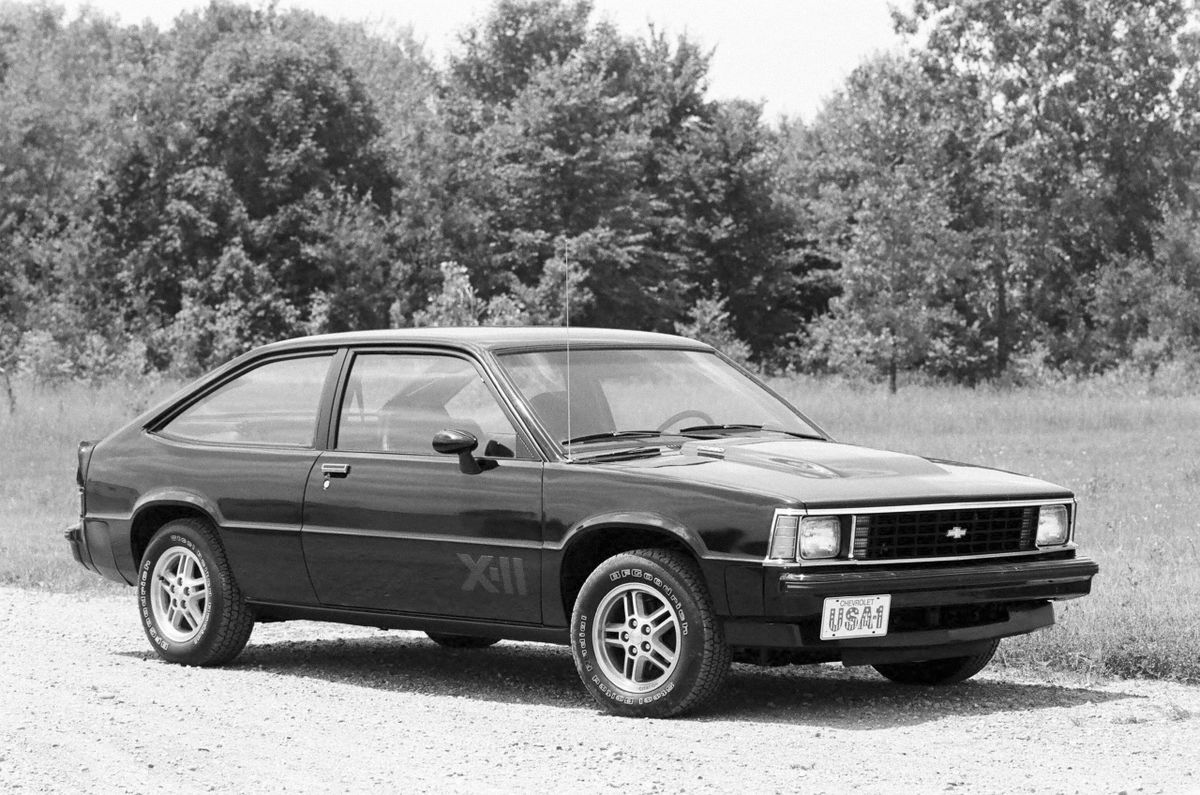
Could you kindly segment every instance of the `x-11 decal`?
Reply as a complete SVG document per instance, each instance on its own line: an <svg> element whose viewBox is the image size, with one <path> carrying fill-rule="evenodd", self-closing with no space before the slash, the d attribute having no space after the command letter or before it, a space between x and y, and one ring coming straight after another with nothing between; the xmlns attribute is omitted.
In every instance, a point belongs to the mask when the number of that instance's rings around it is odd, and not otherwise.
<svg viewBox="0 0 1200 795"><path fill-rule="evenodd" d="M523 558L485 555L475 559L469 555L461 553L457 557L467 568L469 573L462 586L463 591L470 592L479 587L489 593L496 594L500 593L523 596L528 595Z"/></svg>

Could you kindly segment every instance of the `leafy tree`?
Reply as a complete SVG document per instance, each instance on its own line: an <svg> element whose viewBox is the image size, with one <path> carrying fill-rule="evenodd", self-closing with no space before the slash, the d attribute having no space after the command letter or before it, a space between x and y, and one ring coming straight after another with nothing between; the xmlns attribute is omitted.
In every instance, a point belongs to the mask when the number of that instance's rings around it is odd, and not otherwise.
<svg viewBox="0 0 1200 795"><path fill-rule="evenodd" d="M92 179L136 124L120 110L144 72L143 52L153 44L153 31L122 27L92 11L84 11L68 22L61 7L0 3L0 366L12 367L19 356L29 362L30 345L45 352L51 343L64 357L82 356L88 330L110 332L113 309L97 286L110 281L112 275L97 263L98 248L87 217L93 208ZM46 332L41 340L22 344L22 337L38 328ZM70 375L82 373L72 365ZM126 342L115 338L118 349Z"/></svg>
<svg viewBox="0 0 1200 795"><path fill-rule="evenodd" d="M314 306L322 311L321 322L334 328L384 323L388 302L382 289L390 271L388 214L393 184L380 143L381 128L368 96L330 41L316 38L311 27L284 25L270 15L254 15L236 7L212 6L204 15L185 19L178 27L159 81L141 101L147 122L110 171L103 188L101 226L109 241L129 310L126 321L150 331L174 323L182 328L156 336L155 356L161 364L180 358L185 367L219 358L240 333L260 340L302 331ZM216 333L235 335L228 344L212 340Z"/></svg>
<svg viewBox="0 0 1200 795"><path fill-rule="evenodd" d="M3 368L14 366L41 381L53 382L73 378L93 380L141 375L148 366L145 343L128 333L115 316L96 285L96 263L103 251L101 240L86 222L76 221L55 232L20 230L6 242L12 248L0 250L0 265L15 267L18 291L8 295L0 294L0 299L7 299L0 315L0 333L5 334ZM39 274L36 282L24 275Z"/></svg>
<svg viewBox="0 0 1200 795"><path fill-rule="evenodd" d="M812 324L813 348L809 355L838 370L855 370L866 364L886 374L891 392L897 391L899 372L924 366L932 370L942 363L939 353L946 348L953 348L953 338L944 332L961 324L952 304L941 300L944 281L957 265L958 238L948 225L948 213L926 186L899 168L895 173L861 186L856 194L860 204L855 214L853 234L842 252L842 294L831 301L831 313Z"/></svg>
<svg viewBox="0 0 1200 795"><path fill-rule="evenodd" d="M1195 358L1200 351L1200 229L1196 209L1179 206L1170 210L1154 233L1154 258L1136 255L1107 263L1101 270L1096 281L1091 304L1100 321L1098 332L1106 344L1109 364L1130 361L1151 371L1170 360Z"/></svg>
<svg viewBox="0 0 1200 795"><path fill-rule="evenodd" d="M766 365L794 362L897 379L908 368L969 383L1019 370L1031 356L1058 370L1086 372L1133 361L1149 369L1198 355L1194 154L1200 144L1200 45L1194 8L1180 0L978 0L919 0L895 16L912 49L863 63L811 124L763 125L759 105L708 98L709 52L688 37L624 36L579 0L499 0L440 70L406 32L333 22L313 14L218 2L178 18L170 30L122 26L96 13L0 2L0 367L17 363L52 378L139 372L145 365L195 370L259 341L296 333L418 323L561 323L569 321L706 334Z"/></svg>
<svg viewBox="0 0 1200 795"><path fill-rule="evenodd" d="M526 283L538 277L542 264L554 254L553 247L558 236L573 238L575 254L594 279L610 279L632 288L630 281L653 282L653 263L645 261L644 228L638 215L638 151L642 138L639 130L629 128L629 97L608 96L602 76L586 73L580 60L539 72L527 88L478 139L479 149L490 165L488 202L492 237L503 242L501 250L487 261L489 283L500 284L507 273ZM619 323L634 310L615 310L613 320Z"/></svg>
<svg viewBox="0 0 1200 795"><path fill-rule="evenodd" d="M795 205L815 223L821 253L839 266L837 297L828 316L813 325L809 360L845 369L855 359L879 363L881 351L889 351L887 369L915 367L970 382L1006 373L1015 357L1035 349L1046 351L1053 366L1090 369L1107 362L1105 309L1093 300L1097 280L1117 263L1152 258L1161 209L1180 193L1193 127L1195 61L1180 2L1143 2L1120 5L1082 0L1041 3L995 0L967 4L930 0L915 3L910 14L897 14L898 25L919 43L911 52L866 64L855 72L809 130L789 131L793 149L785 164Z"/></svg>
<svg viewBox="0 0 1200 795"><path fill-rule="evenodd" d="M714 284L712 296L698 299L688 313L688 322L676 322L674 330L677 334L710 344L740 364L748 365L751 352L750 346L738 337L731 326L731 316L726 307L728 300L720 296L718 286Z"/></svg>
<svg viewBox="0 0 1200 795"><path fill-rule="evenodd" d="M765 357L794 326L804 290L802 265L785 244L791 218L776 201L772 183L773 142L761 125L757 105L713 102L705 98L708 55L686 38L673 43L653 31L643 40L624 38L608 25L589 26L585 4L505 2L465 38L465 51L452 66L446 106L447 123L466 144L473 179L464 186L475 210L477 235L459 249L485 295L531 288L563 242L568 242L594 298L590 314L578 321L667 330L703 292L697 285L719 281L725 286L737 326Z"/></svg>
<svg viewBox="0 0 1200 795"><path fill-rule="evenodd" d="M469 274L465 267L455 262L444 262L439 267L442 278L441 290L430 297L426 307L414 313L413 322L415 326L473 326L482 325L505 326L537 324L546 317L548 307L536 303L543 296L537 291L527 291L523 298L532 299L530 303L508 293L498 293L488 300L482 299L471 284Z"/></svg>
<svg viewBox="0 0 1200 795"><path fill-rule="evenodd" d="M278 283L265 264L254 260L235 241L226 248L207 273L182 280L180 306L169 325L151 335L159 350L170 350L176 367L183 369L208 369L252 347L279 339L279 329L296 329L300 327L298 310L284 295Z"/></svg>
<svg viewBox="0 0 1200 795"><path fill-rule="evenodd" d="M964 300L975 286L979 274L962 233L954 228L952 193L944 176L946 127L934 94L921 72L904 59L886 55L855 70L844 92L831 101L806 138L811 151L798 176L813 185L806 206L822 248L840 265L839 284L842 293L830 301L830 312L810 325L810 338L803 357L811 364L843 371L884 372L894 392L899 371L920 367L944 374L972 377L976 349L986 346L962 332L977 327Z"/></svg>
<svg viewBox="0 0 1200 795"><path fill-rule="evenodd" d="M808 247L795 241L801 223L777 193L778 150L772 133L759 122L760 106L736 100L712 105L707 111L707 120L687 125L674 149L661 155L660 186L654 206L664 207L655 220L657 233L675 244L659 244L673 255L687 297L699 302L707 299L703 286L719 282L730 312L729 322L737 337L745 341L763 362L780 361L779 350L828 300L810 282L811 261L797 251Z"/></svg>
<svg viewBox="0 0 1200 795"><path fill-rule="evenodd" d="M367 198L356 200L342 194L335 194L322 202L318 213L314 215L304 253L305 257L314 264L320 285L310 295L309 308L299 307L309 321L306 331L314 333L387 327L394 285L406 279L407 271L405 264L397 260L394 249L395 221L393 216L384 214ZM313 301L324 302L323 317L315 317L312 308Z"/></svg>
<svg viewBox="0 0 1200 795"><path fill-rule="evenodd" d="M445 262L440 265L442 284L440 292L431 296L426 307L413 315L414 325L419 327L460 326L479 326L486 313L488 303L480 299L470 282L469 274L466 268L455 262Z"/></svg>
<svg viewBox="0 0 1200 795"><path fill-rule="evenodd" d="M53 228L57 224L86 210L89 193L88 186L98 164L103 163L132 127L131 119L123 118L118 109L143 68L140 55L153 33L124 28L92 11L85 11L68 23L61 7L0 2L0 145L0 236L18 229Z"/></svg>
<svg viewBox="0 0 1200 795"><path fill-rule="evenodd" d="M899 15L900 27L926 37L916 59L937 87L944 107L955 109L954 158L946 172L958 187L957 225L974 237L976 255L987 264L989 290L978 297L993 306L986 327L997 343L993 375L1006 369L1013 352L1032 342L1032 332L1045 338L1056 363L1096 363L1088 343L1095 320L1086 301L1091 281L1111 258L1150 253L1162 203L1179 193L1190 164L1186 155L1197 98L1185 88L1195 82L1197 60L1184 4L1175 0L1153 0L1116 4L1094 0L1056 0L1050 3L1006 0L961 4L943 0L920 0L910 15Z"/></svg>
<svg viewBox="0 0 1200 795"><path fill-rule="evenodd" d="M507 106L524 90L535 74L546 67L562 65L576 54L588 39L588 24L592 9L592 3L582 0L565 3L560 0L498 0L482 24L468 27L460 37L463 52L451 59L449 69L453 83L469 97L486 106Z"/></svg>

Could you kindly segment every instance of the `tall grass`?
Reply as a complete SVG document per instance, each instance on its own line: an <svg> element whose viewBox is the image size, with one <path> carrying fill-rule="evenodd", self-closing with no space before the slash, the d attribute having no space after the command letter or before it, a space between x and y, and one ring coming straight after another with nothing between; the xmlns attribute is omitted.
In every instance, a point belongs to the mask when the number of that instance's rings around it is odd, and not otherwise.
<svg viewBox="0 0 1200 795"><path fill-rule="evenodd" d="M1012 391L914 386L889 396L883 389L851 389L831 382L799 378L772 384L838 440L1019 471L1074 489L1080 504L1076 538L1083 554L1098 560L1101 569L1089 597L1060 604L1058 626L1001 645L1010 664L1200 681L1200 397L1149 396L1132 389L1081 386Z"/></svg>
<svg viewBox="0 0 1200 795"><path fill-rule="evenodd" d="M878 388L851 388L832 381L793 378L772 383L838 440L1009 469L1037 476L1072 488L1081 500L1077 536L1083 552L1102 565L1090 597L1060 604L1058 626L1003 644L1004 660L1011 665L1200 681L1200 433L1200 398L1147 396L1117 387L1098 389L1088 387L1002 391L913 386L893 396ZM114 587L72 562L61 532L77 512L74 451L78 440L100 438L170 392L177 384L93 387L76 384L50 389L17 383L15 415L0 401L0 582L61 590Z"/></svg>

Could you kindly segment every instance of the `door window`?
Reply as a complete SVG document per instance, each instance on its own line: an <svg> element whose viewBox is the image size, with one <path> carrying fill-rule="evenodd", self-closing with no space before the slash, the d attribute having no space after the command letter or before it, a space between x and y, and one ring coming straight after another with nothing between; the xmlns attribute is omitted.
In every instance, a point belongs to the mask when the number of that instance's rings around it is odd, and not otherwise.
<svg viewBox="0 0 1200 795"><path fill-rule="evenodd" d="M166 424L161 431L172 436L195 441L274 446L309 447L313 444L321 396L332 354L272 361L261 365L233 379L199 400Z"/></svg>
<svg viewBox="0 0 1200 795"><path fill-rule="evenodd" d="M528 446L513 427L480 374L470 362L455 357L430 354L360 354L354 358L338 421L337 449L347 451L404 453L410 455L438 455L432 448L433 437L440 430L454 428L472 433L480 442L475 454L491 457L533 457Z"/></svg>

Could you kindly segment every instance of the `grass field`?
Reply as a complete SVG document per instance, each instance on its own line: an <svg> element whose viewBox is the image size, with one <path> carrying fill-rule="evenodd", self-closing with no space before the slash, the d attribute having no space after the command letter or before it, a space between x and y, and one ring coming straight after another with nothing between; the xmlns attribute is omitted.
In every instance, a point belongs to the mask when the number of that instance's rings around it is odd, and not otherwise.
<svg viewBox="0 0 1200 795"><path fill-rule="evenodd" d="M845 441L1011 469L1051 480L1074 489L1081 500L1077 536L1084 552L1102 565L1092 596L1060 605L1057 626L1002 645L1003 662L1016 667L1200 681L1200 398L1149 396L1118 388L1083 387L1005 391L910 386L893 397L878 388L858 389L827 381L792 379L773 383L836 438ZM76 512L74 447L81 438L99 438L174 389L175 383L148 387L70 385L50 390L16 383L17 413L0 404L0 583L64 590L120 588L83 570L71 560L61 532Z"/></svg>

